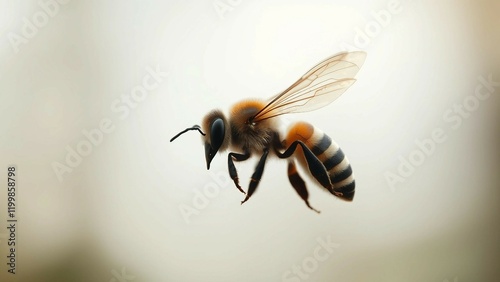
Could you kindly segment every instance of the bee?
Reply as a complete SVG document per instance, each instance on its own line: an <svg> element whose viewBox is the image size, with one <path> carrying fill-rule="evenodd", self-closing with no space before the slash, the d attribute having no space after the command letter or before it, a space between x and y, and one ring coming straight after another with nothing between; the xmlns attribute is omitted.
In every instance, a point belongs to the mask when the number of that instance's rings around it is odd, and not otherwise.
<svg viewBox="0 0 500 282"><path fill-rule="evenodd" d="M326 59L310 70L285 90L266 101L255 99L242 101L233 105L228 118L219 110L213 110L204 117L201 126L195 125L182 131L173 137L170 142L189 131L196 130L201 134L204 143L207 171L216 153L231 149L227 157L229 174L237 189L246 195L241 204L245 203L257 189L269 155L288 160L288 177L291 185L309 208L320 213L309 204L306 184L298 172L296 162L325 189L336 197L346 201L352 201L355 193L355 181L350 163L336 142L320 130L307 122L296 122L290 126L284 139L279 132L279 116L286 114L312 111L326 106L335 100L342 94L356 81L354 78L365 60L366 53L359 51L354 52L342 52ZM260 156L246 193L240 186L238 175L234 162L240 162L248 159L253 155Z"/></svg>

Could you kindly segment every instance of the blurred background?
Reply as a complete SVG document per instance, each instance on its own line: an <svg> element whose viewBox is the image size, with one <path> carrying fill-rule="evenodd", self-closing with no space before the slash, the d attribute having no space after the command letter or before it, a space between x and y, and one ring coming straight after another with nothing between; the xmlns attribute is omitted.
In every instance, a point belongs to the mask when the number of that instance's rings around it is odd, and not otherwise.
<svg viewBox="0 0 500 282"><path fill-rule="evenodd" d="M2 170L0 174L0 281L448 281L498 281L500 252L500 177L497 171L500 164L500 100L498 93L500 62L499 1L280 1L211 0L206 1L0 1L0 155ZM311 122L338 142L352 163L357 184L353 203L342 202L321 190L313 181L307 181L311 205L322 211L319 215L309 210L288 183L285 161L268 160L259 189L247 203L239 205L244 196L228 181L226 155L216 156L207 172L199 133L192 132L169 144L169 139L184 128L200 123L205 114L216 107L226 111L234 103L246 98L267 98L283 90L321 60L343 50L364 50L368 55L354 85L336 102L318 111L283 117L283 125L300 119ZM7 166L17 166L17 186L16 275L8 274ZM257 159L236 164L245 190Z"/></svg>

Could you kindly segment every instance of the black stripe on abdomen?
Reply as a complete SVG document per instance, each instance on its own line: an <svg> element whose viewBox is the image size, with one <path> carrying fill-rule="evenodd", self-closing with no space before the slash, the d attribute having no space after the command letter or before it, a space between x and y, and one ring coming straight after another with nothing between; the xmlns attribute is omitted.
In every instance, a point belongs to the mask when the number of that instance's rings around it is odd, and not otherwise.
<svg viewBox="0 0 500 282"><path fill-rule="evenodd" d="M325 134L324 133L320 141L311 148L311 150L314 154L314 155L318 156L322 154L331 146L332 142L332 140Z"/></svg>
<svg viewBox="0 0 500 282"><path fill-rule="evenodd" d="M325 160L323 163L327 171L329 171L333 168L338 165L344 160L345 156L341 149L339 148L334 154L334 155Z"/></svg>
<svg viewBox="0 0 500 282"><path fill-rule="evenodd" d="M352 201L355 193L355 180L353 180L353 181L347 184L337 188L338 187L334 188L334 191L342 193L342 197L341 195L340 198L347 201Z"/></svg>
<svg viewBox="0 0 500 282"><path fill-rule="evenodd" d="M322 146L317 145L318 149L320 146L324 155L322 156L327 158L322 162L328 172L331 182L333 186L333 192L339 192L342 194L336 193L332 193L335 195L346 201L352 201L355 191L355 183L353 175L353 171L351 166L348 160L343 152L338 145L325 135L323 135L330 140L329 144L329 148L325 148ZM326 142L321 142L318 144L326 144ZM333 154L331 153L334 149L335 151ZM323 140L326 138L324 137L321 139Z"/></svg>
<svg viewBox="0 0 500 282"><path fill-rule="evenodd" d="M333 185L334 184L335 184L345 180L346 179L350 176L352 175L352 169L350 165L348 164L347 168L342 171L339 173L330 175L330 179Z"/></svg>

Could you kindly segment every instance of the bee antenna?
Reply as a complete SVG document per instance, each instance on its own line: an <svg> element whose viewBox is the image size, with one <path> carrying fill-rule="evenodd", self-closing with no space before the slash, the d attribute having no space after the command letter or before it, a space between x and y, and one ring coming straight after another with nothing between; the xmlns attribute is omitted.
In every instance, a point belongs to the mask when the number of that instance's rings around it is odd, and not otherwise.
<svg viewBox="0 0 500 282"><path fill-rule="evenodd" d="M199 131L201 135L205 136L206 134L202 131L200 126L199 125L195 125L182 131L176 135L171 139L170 138L170 142L174 141L176 138L185 133L188 131L193 130L197 130Z"/></svg>

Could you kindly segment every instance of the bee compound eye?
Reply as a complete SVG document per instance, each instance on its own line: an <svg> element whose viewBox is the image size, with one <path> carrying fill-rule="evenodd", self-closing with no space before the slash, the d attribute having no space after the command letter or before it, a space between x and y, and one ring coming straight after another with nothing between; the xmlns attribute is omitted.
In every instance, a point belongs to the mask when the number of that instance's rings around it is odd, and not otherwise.
<svg viewBox="0 0 500 282"><path fill-rule="evenodd" d="M220 118L216 118L218 119L215 119L211 126L210 132L211 146L212 146L214 150L218 150L220 146L221 146L224 139L225 132L225 128L223 120Z"/></svg>

